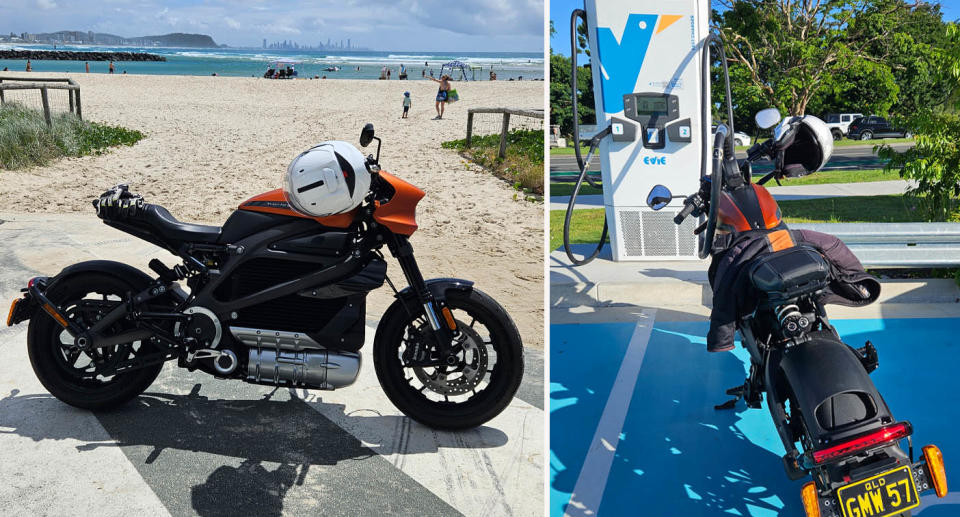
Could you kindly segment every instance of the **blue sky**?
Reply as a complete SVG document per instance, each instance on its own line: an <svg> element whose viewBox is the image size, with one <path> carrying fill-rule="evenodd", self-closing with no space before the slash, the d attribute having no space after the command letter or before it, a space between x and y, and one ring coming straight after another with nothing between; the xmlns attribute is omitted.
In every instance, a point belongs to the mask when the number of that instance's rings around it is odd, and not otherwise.
<svg viewBox="0 0 960 517"><path fill-rule="evenodd" d="M549 19L554 21L554 27L558 33L550 40L550 45L554 52L565 55L569 55L569 27L570 15L573 10L577 8L583 8L584 3L583 0L551 0L550 7ZM944 19L951 21L960 19L960 0L944 0L940 2L941 6L941 12L944 13Z"/></svg>
<svg viewBox="0 0 960 517"><path fill-rule="evenodd" d="M51 32L62 30L90 30L128 37L183 32L209 34L218 43L234 46L260 46L263 38L273 41L288 39L312 45L322 42L351 38L353 43L378 50L467 51L512 51L539 52L543 50L543 22L544 0L376 0L320 1L206 0L0 0L0 33Z"/></svg>

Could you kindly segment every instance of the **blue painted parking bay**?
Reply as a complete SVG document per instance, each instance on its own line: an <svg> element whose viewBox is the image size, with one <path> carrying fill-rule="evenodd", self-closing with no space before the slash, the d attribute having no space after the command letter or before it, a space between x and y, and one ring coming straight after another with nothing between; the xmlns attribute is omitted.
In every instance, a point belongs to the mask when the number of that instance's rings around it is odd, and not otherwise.
<svg viewBox="0 0 960 517"><path fill-rule="evenodd" d="M704 347L708 322L657 322L654 316L644 334L637 323L569 324L551 325L550 398L551 487L550 517L589 515L698 516L702 515L769 516L803 516L799 490L808 479L792 482L785 475L780 458L784 453L766 408L747 410L741 401L735 410L715 411L713 406L727 400L724 389L743 383L748 363L747 353L738 345L733 353L708 354ZM896 418L913 423L915 456L924 444L935 443L943 451L951 492L943 500L928 492L915 516L940 517L960 515L960 343L960 318L837 320L833 321L845 341L858 347L870 339L879 351L880 367L871 375ZM622 371L638 368L633 376Z"/></svg>

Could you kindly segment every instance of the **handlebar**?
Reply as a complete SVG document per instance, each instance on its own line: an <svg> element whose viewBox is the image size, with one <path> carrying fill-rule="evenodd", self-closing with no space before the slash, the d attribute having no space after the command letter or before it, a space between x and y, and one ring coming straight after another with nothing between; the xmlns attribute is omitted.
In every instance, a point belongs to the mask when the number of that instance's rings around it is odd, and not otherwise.
<svg viewBox="0 0 960 517"><path fill-rule="evenodd" d="M693 212L696 207L695 202L691 198L695 196L699 197L698 194L694 194L694 195L687 198L684 202L684 206L682 210L673 218L675 224L679 225Z"/></svg>

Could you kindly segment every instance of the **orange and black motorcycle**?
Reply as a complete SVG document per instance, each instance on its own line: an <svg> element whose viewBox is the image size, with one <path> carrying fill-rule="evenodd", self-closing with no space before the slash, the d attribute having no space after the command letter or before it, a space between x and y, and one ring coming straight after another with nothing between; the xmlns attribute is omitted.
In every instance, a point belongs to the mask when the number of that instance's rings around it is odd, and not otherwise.
<svg viewBox="0 0 960 517"><path fill-rule="evenodd" d="M737 242L756 238L764 250L745 261L735 279L745 284L744 297L757 302L736 316L735 326L750 357L749 374L743 385L726 390L734 399L715 407L719 410L733 409L741 399L750 408L761 408L765 401L786 454L782 457L786 475L792 480L813 477L800 491L806 517L908 516L920 503L920 493L933 490L941 498L948 492L943 456L935 445L924 446L916 462L911 437L913 429L909 421L896 419L868 374L878 367L878 352L870 342L857 349L845 343L828 318L822 294L836 281L837 270L816 247L795 241L781 218L780 208L763 184L772 179L808 174L822 168L832 152L832 138L820 120L794 116L781 122L779 112L771 108L757 114L758 128L776 127L773 138L750 148L743 163L735 159L732 131L720 123L714 140L712 174L702 174L700 190L686 198L674 221L679 225L689 216L706 218L694 232L700 235L699 258L725 261ZM655 211L666 207L673 196L665 186L656 185L646 201ZM775 169L752 184L752 161L769 158ZM712 348L708 334L708 350L721 351L733 348L732 341ZM736 300L715 300L715 305L733 304Z"/></svg>
<svg viewBox="0 0 960 517"><path fill-rule="evenodd" d="M414 209L425 192L379 168L380 141L368 123L360 135L361 146L378 140L377 156L365 158L371 186L362 203L351 211L327 217L309 217L291 209L282 189L271 191L243 202L221 227L178 222L164 207L148 203L121 184L94 201L99 216L106 224L164 248L184 260L172 268L155 258L148 264L155 277L120 262L92 261L71 265L52 278L34 277L10 307L8 326L29 320L27 343L32 367L45 388L60 400L79 408L100 409L122 404L144 391L157 377L165 361L175 359L179 367L207 372L215 377L281 387L330 390L351 385L358 376L365 333L365 295L387 282L397 297L379 321L373 344L374 364L379 381L389 399L405 414L431 427L447 429L473 428L497 416L509 403L522 381L524 349L516 326L501 305L465 280L449 278L423 279L408 239L417 228ZM387 276L383 245L396 257L409 286L398 291Z"/></svg>

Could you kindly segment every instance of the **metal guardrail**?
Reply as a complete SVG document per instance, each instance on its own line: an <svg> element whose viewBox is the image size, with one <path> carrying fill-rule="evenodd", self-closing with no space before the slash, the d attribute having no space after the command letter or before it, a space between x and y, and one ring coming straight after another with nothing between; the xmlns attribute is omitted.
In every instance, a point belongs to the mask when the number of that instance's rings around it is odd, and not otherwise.
<svg viewBox="0 0 960 517"><path fill-rule="evenodd" d="M906 267L923 268L960 266L960 223L821 223L817 224L790 224L790 229L807 229L834 235L841 239L857 257L865 267L882 268L897 268Z"/></svg>

